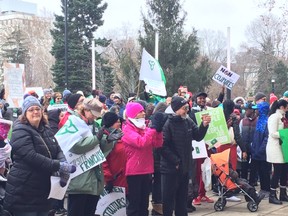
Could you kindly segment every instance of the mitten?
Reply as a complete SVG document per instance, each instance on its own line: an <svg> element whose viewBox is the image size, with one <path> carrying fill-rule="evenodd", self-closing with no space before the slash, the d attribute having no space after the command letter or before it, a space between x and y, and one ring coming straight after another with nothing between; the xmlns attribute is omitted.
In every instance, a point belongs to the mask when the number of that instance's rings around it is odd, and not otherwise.
<svg viewBox="0 0 288 216"><path fill-rule="evenodd" d="M123 135L123 133L121 130L120 132L114 133L110 133L107 137L107 141L108 143L121 139Z"/></svg>
<svg viewBox="0 0 288 216"><path fill-rule="evenodd" d="M155 128L157 132L161 132L165 123L168 118L168 116L161 112L156 112L158 113L155 113L151 120L152 124L151 128Z"/></svg>
<svg viewBox="0 0 288 216"><path fill-rule="evenodd" d="M98 131L96 135L98 140L100 141L102 139L105 129L104 125L103 127L101 127Z"/></svg>
<svg viewBox="0 0 288 216"><path fill-rule="evenodd" d="M114 182L110 181L106 183L108 184L105 185L105 190L109 193L111 193L113 189L113 183Z"/></svg>
<svg viewBox="0 0 288 216"><path fill-rule="evenodd" d="M70 175L70 173L74 173L76 171L76 167L75 166L70 164L66 162L60 162L60 167L59 171L60 175L60 183L61 187L65 187L69 179Z"/></svg>

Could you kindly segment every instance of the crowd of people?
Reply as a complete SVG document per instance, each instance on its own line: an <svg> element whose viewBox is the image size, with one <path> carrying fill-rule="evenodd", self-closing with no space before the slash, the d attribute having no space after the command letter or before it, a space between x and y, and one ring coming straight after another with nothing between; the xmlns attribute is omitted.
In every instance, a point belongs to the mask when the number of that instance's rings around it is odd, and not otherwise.
<svg viewBox="0 0 288 216"><path fill-rule="evenodd" d="M104 190L108 193L113 192L113 186L125 188L127 216L149 216L149 202L152 202L152 215L185 216L196 210L195 206L199 205L203 202L214 203L213 199L207 196L201 169L205 158L192 159L192 140L200 141L204 139L213 116L206 114L197 120L196 113L220 107L222 108L231 142L224 145L206 148L208 156L230 149L230 157L231 172L237 172L237 182L240 176L243 184L253 187L260 183L260 190L255 197L258 203L265 197L273 204L281 204L288 201L288 197L286 191L288 168L283 156L282 145L279 130L288 128L288 91L279 99L272 93L269 98L262 92L256 93L252 100L237 96L234 100L225 99L225 88L220 89L218 98L211 100L205 92L192 93L184 86L180 86L177 93L160 101L154 102L139 99L135 93L128 94L126 103L121 93L113 92L106 96L100 91L93 90L90 95L84 95L81 90L74 93L66 89L62 92L54 92L50 89L44 89L41 99L33 89L23 96L23 103L21 109L9 116L9 108L5 103L5 98L1 99L1 118L13 120L11 140L0 137L0 169L4 167L3 161L11 158L13 164L8 173L1 172L0 175L6 183L3 205L5 209L15 216L51 216L57 214L68 214L68 216L94 216L99 199ZM85 154L98 146L107 160L103 163L94 167L71 179L69 175L76 171L76 167L68 163L59 144L54 136L72 117L79 119L78 126L87 130L87 135L79 140L68 150L75 154ZM64 206L64 200L47 199L50 191L50 177L56 173L60 176L60 184L63 188L68 184L67 192L67 211ZM211 176L212 180L211 190L218 193L219 187L216 176ZM230 194L227 200L240 201L236 191ZM280 197L276 192L280 186Z"/></svg>

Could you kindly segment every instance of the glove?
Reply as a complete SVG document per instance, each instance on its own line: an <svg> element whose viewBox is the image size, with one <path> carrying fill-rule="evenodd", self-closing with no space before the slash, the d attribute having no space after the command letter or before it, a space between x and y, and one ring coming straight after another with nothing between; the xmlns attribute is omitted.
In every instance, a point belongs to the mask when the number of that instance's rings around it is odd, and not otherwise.
<svg viewBox="0 0 288 216"><path fill-rule="evenodd" d="M113 185L112 181L111 181L107 182L107 184L105 186L105 190L109 193L111 193L113 189Z"/></svg>
<svg viewBox="0 0 288 216"><path fill-rule="evenodd" d="M155 128L157 132L162 132L163 127L165 123L168 118L168 116L161 112L158 112L154 114L151 120L152 124L151 128Z"/></svg>
<svg viewBox="0 0 288 216"><path fill-rule="evenodd" d="M121 139L123 135L123 133L121 130L120 132L114 133L110 133L107 137L107 141L108 143Z"/></svg>
<svg viewBox="0 0 288 216"><path fill-rule="evenodd" d="M72 165L67 162L60 162L60 167L59 171L60 175L60 185L61 187L65 187L70 177L70 173L74 173L76 170L76 166Z"/></svg>
<svg viewBox="0 0 288 216"><path fill-rule="evenodd" d="M100 141L102 138L104 133L105 127L103 127L105 126L101 127L98 131L96 135L98 140Z"/></svg>

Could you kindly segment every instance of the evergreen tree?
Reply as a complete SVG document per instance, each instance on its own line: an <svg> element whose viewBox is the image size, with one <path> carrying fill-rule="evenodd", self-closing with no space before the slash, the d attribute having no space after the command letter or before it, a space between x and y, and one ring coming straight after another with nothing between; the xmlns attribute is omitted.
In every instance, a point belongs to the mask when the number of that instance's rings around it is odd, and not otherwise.
<svg viewBox="0 0 288 216"><path fill-rule="evenodd" d="M102 16L107 7L107 3L102 4L102 0L67 0L67 21L68 43L68 81L67 88L73 91L82 90L86 94L90 94L91 90L92 76L91 78L92 64L91 46L93 38L93 35L98 28L103 25ZM52 68L53 72L53 79L56 84L56 90L63 90L65 87L65 50L64 43L65 45L64 36L65 24L63 15L55 15L54 29L50 32L54 38L54 42L51 53L55 57L56 61ZM95 46L108 46L110 41L106 39L97 39L95 42ZM62 0L62 12L65 13L65 0ZM111 75L112 71L111 68L107 67L105 73ZM98 58L97 64L103 64L102 59ZM95 56L98 56L97 51Z"/></svg>
<svg viewBox="0 0 288 216"><path fill-rule="evenodd" d="M288 67L282 62L284 61L278 61L276 65L275 64L274 72L275 84L275 95L280 95L282 96L284 92L288 89L288 79L287 75L288 71Z"/></svg>
<svg viewBox="0 0 288 216"><path fill-rule="evenodd" d="M155 40L155 34L157 30L159 33L159 62L162 67L166 77L167 82L166 85L168 95L175 93L180 85L186 85L189 91L199 91L199 90L209 86L211 80L210 77L211 69L207 58L197 66L199 59L199 43L197 37L196 30L193 30L191 34L185 34L183 28L186 17L186 13L182 8L178 0L147 0L148 11L148 15L146 16L142 13L144 33L140 32L139 39L140 45L146 49L149 53L153 55ZM200 77L202 80L198 80Z"/></svg>

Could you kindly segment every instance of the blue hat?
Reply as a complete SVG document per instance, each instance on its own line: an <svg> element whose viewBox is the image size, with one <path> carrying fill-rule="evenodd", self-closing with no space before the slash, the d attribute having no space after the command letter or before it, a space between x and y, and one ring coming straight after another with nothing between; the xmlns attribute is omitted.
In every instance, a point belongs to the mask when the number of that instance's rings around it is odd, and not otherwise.
<svg viewBox="0 0 288 216"><path fill-rule="evenodd" d="M22 106L22 113L25 113L29 107L34 106L39 106L40 108L42 107L39 101L36 97L32 96L27 96L24 100Z"/></svg>
<svg viewBox="0 0 288 216"><path fill-rule="evenodd" d="M71 94L71 91L67 89L65 89L62 94L64 98L65 97L67 96L65 95Z"/></svg>

